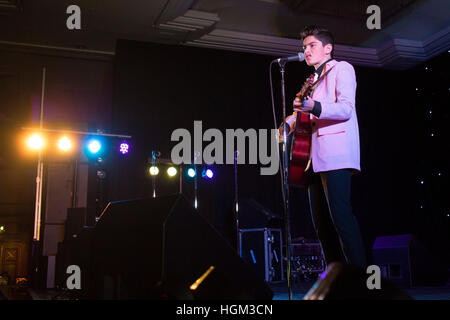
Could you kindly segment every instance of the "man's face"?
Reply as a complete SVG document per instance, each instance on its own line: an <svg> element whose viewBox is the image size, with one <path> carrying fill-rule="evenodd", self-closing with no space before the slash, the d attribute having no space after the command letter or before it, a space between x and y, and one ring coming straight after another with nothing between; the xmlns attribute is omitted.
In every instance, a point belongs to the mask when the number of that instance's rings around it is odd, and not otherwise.
<svg viewBox="0 0 450 320"><path fill-rule="evenodd" d="M312 35L307 37L303 41L303 46L305 57L306 63L310 66L318 66L327 59L329 58L329 54L331 53L332 45L330 44L323 46L322 42Z"/></svg>

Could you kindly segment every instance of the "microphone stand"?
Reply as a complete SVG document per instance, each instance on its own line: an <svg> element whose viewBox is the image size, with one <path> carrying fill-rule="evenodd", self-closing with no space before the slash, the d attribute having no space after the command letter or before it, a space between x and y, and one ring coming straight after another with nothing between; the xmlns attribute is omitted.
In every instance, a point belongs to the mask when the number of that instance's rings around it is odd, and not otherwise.
<svg viewBox="0 0 450 320"><path fill-rule="evenodd" d="M239 219L238 198L238 191L237 170L237 158L239 153L238 150L235 150L234 155L234 179L235 185L234 210L236 229L236 243L237 253L242 257L240 236L239 223Z"/></svg>
<svg viewBox="0 0 450 320"><path fill-rule="evenodd" d="M194 154L194 169L195 173L194 180L194 208L197 209L198 209L198 194L197 175L197 159L199 159L200 155L201 154L197 151L195 151Z"/></svg>
<svg viewBox="0 0 450 320"><path fill-rule="evenodd" d="M281 89L283 112L283 130L282 157L283 169L281 173L283 182L282 189L283 187L284 203L285 239L286 246L287 270L288 299L292 301L291 274L291 245L290 222L290 215L289 192L288 176L289 176L287 140L287 136L288 134L286 126L286 112L285 89L285 65L286 61L279 60L278 63L280 67L281 77Z"/></svg>

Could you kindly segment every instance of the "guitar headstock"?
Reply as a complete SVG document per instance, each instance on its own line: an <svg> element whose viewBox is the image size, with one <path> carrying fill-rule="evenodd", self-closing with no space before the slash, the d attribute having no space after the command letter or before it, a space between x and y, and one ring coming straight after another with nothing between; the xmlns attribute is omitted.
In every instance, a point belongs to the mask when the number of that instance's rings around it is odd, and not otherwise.
<svg viewBox="0 0 450 320"><path fill-rule="evenodd" d="M314 74L311 74L305 81L299 93L297 93L297 96L301 98L301 100L304 100L309 94L311 90L311 88L314 82Z"/></svg>

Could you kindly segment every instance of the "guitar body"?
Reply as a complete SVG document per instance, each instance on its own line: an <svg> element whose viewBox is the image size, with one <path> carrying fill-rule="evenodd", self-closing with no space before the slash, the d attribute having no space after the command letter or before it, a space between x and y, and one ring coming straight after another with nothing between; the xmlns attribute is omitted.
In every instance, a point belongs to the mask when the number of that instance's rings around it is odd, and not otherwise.
<svg viewBox="0 0 450 320"><path fill-rule="evenodd" d="M304 185L306 181L305 176L305 171L307 167L309 159L311 146L311 140L312 128L309 114L301 112L297 112L297 117L295 131L294 130L291 143L290 154L289 185L294 186L300 186Z"/></svg>
<svg viewBox="0 0 450 320"><path fill-rule="evenodd" d="M308 165L310 153L312 128L310 118L310 114L298 111L297 114L296 124L291 143L290 154L290 164L288 181L290 186L298 186L305 185L306 182L305 171ZM296 96L303 102L308 96L312 95L313 89L314 75L312 75L308 78L307 78L301 89Z"/></svg>

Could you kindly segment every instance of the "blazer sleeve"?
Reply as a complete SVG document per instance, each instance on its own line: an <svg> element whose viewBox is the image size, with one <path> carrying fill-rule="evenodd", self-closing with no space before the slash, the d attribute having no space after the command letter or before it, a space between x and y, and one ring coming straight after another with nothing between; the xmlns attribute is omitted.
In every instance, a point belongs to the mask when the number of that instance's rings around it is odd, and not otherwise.
<svg viewBox="0 0 450 320"><path fill-rule="evenodd" d="M352 116L352 111L355 107L356 81L355 71L352 65L346 62L342 61L335 66L336 70L336 86L335 84L336 92L336 101L333 103L320 101L322 109L319 119L342 120L347 120Z"/></svg>

